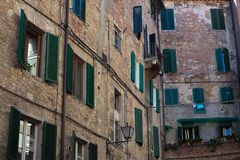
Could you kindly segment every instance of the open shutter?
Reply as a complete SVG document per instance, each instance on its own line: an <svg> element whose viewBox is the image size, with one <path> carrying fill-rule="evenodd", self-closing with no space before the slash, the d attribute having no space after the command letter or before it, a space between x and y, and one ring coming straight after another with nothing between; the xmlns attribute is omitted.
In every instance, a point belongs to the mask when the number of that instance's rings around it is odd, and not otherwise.
<svg viewBox="0 0 240 160"><path fill-rule="evenodd" d="M72 95L73 93L73 50L70 45L68 45L67 56L67 91L71 93Z"/></svg>
<svg viewBox="0 0 240 160"><path fill-rule="evenodd" d="M133 12L134 26L134 33L141 33L142 31L142 6L136 6L133 8Z"/></svg>
<svg viewBox="0 0 240 160"><path fill-rule="evenodd" d="M88 63L87 62L86 68L87 66L86 71L87 69L87 90L86 99L86 103L89 107L94 108L94 67Z"/></svg>
<svg viewBox="0 0 240 160"><path fill-rule="evenodd" d="M171 51L169 49L165 49L163 50L164 60L164 73L167 73L171 72Z"/></svg>
<svg viewBox="0 0 240 160"><path fill-rule="evenodd" d="M211 17L212 25L212 29L218 29L218 13L217 9L210 9Z"/></svg>
<svg viewBox="0 0 240 160"><path fill-rule="evenodd" d="M177 132L178 140L183 140L182 133L182 128L180 127L179 126Z"/></svg>
<svg viewBox="0 0 240 160"><path fill-rule="evenodd" d="M142 64L140 63L139 67L140 71L140 88L139 88L142 93L144 90L144 68Z"/></svg>
<svg viewBox="0 0 240 160"><path fill-rule="evenodd" d="M225 30L226 28L225 27L225 23L223 9L219 9L217 10L218 12L218 29L221 30Z"/></svg>
<svg viewBox="0 0 240 160"><path fill-rule="evenodd" d="M46 122L43 123L43 124L42 147L42 160L56 160L56 146L57 142L56 144L57 134L57 126L52 124L50 124Z"/></svg>
<svg viewBox="0 0 240 160"><path fill-rule="evenodd" d="M57 83L58 81L58 61L59 43L59 37L50 33L47 33L47 37L46 54L46 80L50 82Z"/></svg>
<svg viewBox="0 0 240 160"><path fill-rule="evenodd" d="M135 58L136 60L135 54L133 51L131 54L131 79L134 83L135 81L135 71L136 65L136 61Z"/></svg>
<svg viewBox="0 0 240 160"><path fill-rule="evenodd" d="M216 59L217 69L218 71L223 72L224 70L223 64L224 66L223 62L222 53L222 48L219 48L215 50Z"/></svg>
<svg viewBox="0 0 240 160"><path fill-rule="evenodd" d="M153 105L153 80L150 80L150 104Z"/></svg>
<svg viewBox="0 0 240 160"><path fill-rule="evenodd" d="M73 0L73 10L75 14L79 16L80 14L80 0Z"/></svg>
<svg viewBox="0 0 240 160"><path fill-rule="evenodd" d="M8 160L13 160L17 159L18 151L19 132L20 122L20 118L21 114L20 113L16 108L12 107L11 108L9 119L9 126L8 137L8 141L7 154Z"/></svg>
<svg viewBox="0 0 240 160"><path fill-rule="evenodd" d="M229 54L228 49L224 48L222 50L223 59L224 69L225 72L229 72L230 70L230 65Z"/></svg>
<svg viewBox="0 0 240 160"><path fill-rule="evenodd" d="M168 30L174 30L175 28L174 14L174 10L173 9L169 9L167 10L168 14Z"/></svg>
<svg viewBox="0 0 240 160"><path fill-rule="evenodd" d="M85 19L86 15L85 17L86 4L86 0L81 0L80 6L81 4L80 9L80 17L85 23Z"/></svg>
<svg viewBox="0 0 240 160"><path fill-rule="evenodd" d="M159 93L159 89L156 89L156 102L157 100L156 105L156 112L159 113L160 113L160 104Z"/></svg>
<svg viewBox="0 0 240 160"><path fill-rule="evenodd" d="M135 139L138 144L142 145L143 143L143 129L142 114L142 110L135 108Z"/></svg>
<svg viewBox="0 0 240 160"><path fill-rule="evenodd" d="M157 159L158 157L159 159L160 153L159 138L158 127L153 126L153 139L154 143L153 141L154 145L154 155Z"/></svg>
<svg viewBox="0 0 240 160"><path fill-rule="evenodd" d="M89 148L88 146L89 152L88 150L89 154L89 160L97 160L98 158L98 146L96 144L90 143L89 144Z"/></svg>
<svg viewBox="0 0 240 160"><path fill-rule="evenodd" d="M76 138L75 131L72 131L72 160L75 160L76 154Z"/></svg>
<svg viewBox="0 0 240 160"><path fill-rule="evenodd" d="M176 56L176 50L172 49L171 50L171 54L170 52L171 61L170 59L171 63L170 61L171 66L170 69L171 67L171 72L176 72L177 70Z"/></svg>
<svg viewBox="0 0 240 160"><path fill-rule="evenodd" d="M196 126L194 127L195 139L199 139L200 138L199 131L199 126Z"/></svg>
<svg viewBox="0 0 240 160"><path fill-rule="evenodd" d="M148 30L147 25L145 25L144 30L144 58L148 58Z"/></svg>
<svg viewBox="0 0 240 160"><path fill-rule="evenodd" d="M20 21L19 28L20 26L19 30L19 34L18 49L18 63L23 67L24 67L26 63L25 54L26 37L26 30L27 20L26 16L24 12L25 11L21 9Z"/></svg>

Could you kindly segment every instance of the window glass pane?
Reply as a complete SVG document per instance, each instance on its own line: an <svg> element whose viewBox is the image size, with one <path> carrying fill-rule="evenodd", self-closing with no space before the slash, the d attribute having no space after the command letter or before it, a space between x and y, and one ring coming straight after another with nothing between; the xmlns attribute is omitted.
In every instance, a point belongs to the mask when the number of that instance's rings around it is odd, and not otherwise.
<svg viewBox="0 0 240 160"><path fill-rule="evenodd" d="M27 136L28 135L34 136L34 124L31 123L27 123L26 132Z"/></svg>
<svg viewBox="0 0 240 160"><path fill-rule="evenodd" d="M81 82L80 77L81 68L79 67L82 66L78 63L77 62L76 75L76 97L80 98L81 87L80 86Z"/></svg>
<svg viewBox="0 0 240 160"><path fill-rule="evenodd" d="M84 156L84 152L83 154L84 150L83 152L84 147L83 149L83 144L79 142L77 142L77 155L76 153L77 157L77 160L83 160Z"/></svg>
<svg viewBox="0 0 240 160"><path fill-rule="evenodd" d="M27 61L31 66L31 72L30 70L31 74L32 74L36 76L37 74L37 69L38 53L38 41L37 36L36 36L29 34L28 45L28 54Z"/></svg>
<svg viewBox="0 0 240 160"><path fill-rule="evenodd" d="M21 159L22 155L22 149L20 148L18 148L18 151L17 160L21 160L22 158Z"/></svg>

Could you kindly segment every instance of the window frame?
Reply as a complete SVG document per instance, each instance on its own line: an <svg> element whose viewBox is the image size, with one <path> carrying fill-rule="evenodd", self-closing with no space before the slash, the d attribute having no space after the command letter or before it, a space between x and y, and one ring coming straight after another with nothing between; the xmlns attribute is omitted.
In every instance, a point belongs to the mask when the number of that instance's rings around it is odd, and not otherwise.
<svg viewBox="0 0 240 160"><path fill-rule="evenodd" d="M84 90L86 90L86 88L84 88L84 79L87 77L83 74L85 73L84 69L85 71L85 63L81 58L74 54L73 57L73 96L81 100L85 100ZM80 86L80 92L79 90L80 95L79 95L80 97L77 96L77 83L81 83L79 84ZM77 78L77 72L79 72L80 79L79 80L81 81L77 82L76 76ZM78 68L78 63L80 66L80 71Z"/></svg>
<svg viewBox="0 0 240 160"><path fill-rule="evenodd" d="M78 160L78 158L80 158L78 154L78 147L80 143L82 147L82 160L86 160L87 159L86 155L87 156L86 150L87 146L87 142L81 139L76 137L75 144L75 155L74 160Z"/></svg>
<svg viewBox="0 0 240 160"><path fill-rule="evenodd" d="M117 50L121 53L122 47L122 35L120 30L115 24L114 26L114 45ZM116 42L118 41L120 41L118 45Z"/></svg>
<svg viewBox="0 0 240 160"><path fill-rule="evenodd" d="M115 143L116 141L120 141L122 140L121 129L121 125L120 127L121 121L121 93L116 89L115 88L114 101L114 138L113 136ZM118 134L119 136L120 137L115 136ZM116 133L116 129L117 131L118 133ZM117 139L118 138L120 139Z"/></svg>

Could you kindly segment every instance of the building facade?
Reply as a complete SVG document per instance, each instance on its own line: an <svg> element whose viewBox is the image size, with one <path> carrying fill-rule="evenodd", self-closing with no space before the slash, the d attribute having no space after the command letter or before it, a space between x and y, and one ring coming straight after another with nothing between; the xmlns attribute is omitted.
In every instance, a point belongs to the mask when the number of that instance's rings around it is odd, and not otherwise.
<svg viewBox="0 0 240 160"><path fill-rule="evenodd" d="M100 1L90 0L69 0L69 24L66 20L67 15L66 8L67 1L47 0L42 1L22 0L9 0L0 2L1 9L0 14L0 42L1 46L0 71L0 112L0 150L1 159L22 160L52 160L56 159L77 160L134 159L143 160L160 158L160 115L159 92L156 82L151 80L157 76L160 69L158 39L157 21L156 17L163 6L162 1L145 1L141 0L125 2L120 0L115 1L105 0ZM125 140L120 128L129 124L135 129L131 140L127 143L113 143ZM65 97L64 90L65 81L67 93ZM67 30L69 34L67 38L64 38ZM63 80L66 72L66 81ZM63 57L67 54L67 60Z"/></svg>
<svg viewBox="0 0 240 160"><path fill-rule="evenodd" d="M236 15L231 6L232 2L228 1L164 1L166 9L161 14L161 45L164 61L163 92L164 96L165 120L166 129L165 133L166 139L166 144L175 144L173 145L167 145L179 150L166 152L166 157L170 159L178 158L219 159L230 159L238 154L239 148L232 141L233 137L238 136L239 124L239 115L240 111L239 104L239 77L238 79L239 62L236 38L237 33L234 29ZM217 148L215 152L211 152L207 145L219 140L225 143ZM223 154L227 154L226 158Z"/></svg>

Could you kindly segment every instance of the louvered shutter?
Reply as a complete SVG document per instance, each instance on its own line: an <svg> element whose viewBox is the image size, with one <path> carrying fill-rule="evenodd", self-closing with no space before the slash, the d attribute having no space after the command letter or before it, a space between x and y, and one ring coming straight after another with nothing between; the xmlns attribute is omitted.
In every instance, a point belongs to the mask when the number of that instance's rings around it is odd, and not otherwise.
<svg viewBox="0 0 240 160"><path fill-rule="evenodd" d="M140 62L139 68L140 72L139 76L140 74L140 88L139 88L142 93L144 90L144 67Z"/></svg>
<svg viewBox="0 0 240 160"><path fill-rule="evenodd" d="M134 25L134 33L141 33L142 31L142 6L135 6L133 9L133 15L134 23L133 21Z"/></svg>
<svg viewBox="0 0 240 160"><path fill-rule="evenodd" d="M170 105L173 103L171 102L172 100L171 90L169 89L165 89L165 103L166 105Z"/></svg>
<svg viewBox="0 0 240 160"><path fill-rule="evenodd" d="M153 80L150 80L150 104L153 105Z"/></svg>
<svg viewBox="0 0 240 160"><path fill-rule="evenodd" d="M79 16L80 14L80 0L73 0L73 10L75 14Z"/></svg>
<svg viewBox="0 0 240 160"><path fill-rule="evenodd" d="M230 65L229 54L228 49L224 48L222 50L223 59L224 69L225 72L229 72L230 70Z"/></svg>
<svg viewBox="0 0 240 160"><path fill-rule="evenodd" d="M161 12L161 29L163 30L167 30L168 28L168 24L167 19L168 21L167 16L167 9L163 10Z"/></svg>
<svg viewBox="0 0 240 160"><path fill-rule="evenodd" d="M210 9L211 17L212 25L212 29L218 29L218 13L217 9Z"/></svg>
<svg viewBox="0 0 240 160"><path fill-rule="evenodd" d="M72 131L72 160L75 160L76 154L76 138L75 131Z"/></svg>
<svg viewBox="0 0 240 160"><path fill-rule="evenodd" d="M148 41L148 30L147 25L145 25L144 30L144 58L148 58L148 44L149 46Z"/></svg>
<svg viewBox="0 0 240 160"><path fill-rule="evenodd" d="M46 55L46 80L50 82L57 83L58 81L58 61L59 43L59 37L50 33L47 33L47 38Z"/></svg>
<svg viewBox="0 0 240 160"><path fill-rule="evenodd" d="M177 70L176 56L176 50L172 49L170 51L171 63L170 61L171 65L171 70L170 68L171 72L176 72Z"/></svg>
<svg viewBox="0 0 240 160"><path fill-rule="evenodd" d="M164 60L164 73L167 73L171 72L171 51L169 49L165 49L163 50Z"/></svg>
<svg viewBox="0 0 240 160"><path fill-rule="evenodd" d="M228 87L228 91L227 89L228 95L228 101L233 101L234 100L233 91L231 87ZM233 103L235 102L231 102L229 103Z"/></svg>
<svg viewBox="0 0 240 160"><path fill-rule="evenodd" d="M143 143L143 129L142 114L142 110L135 108L135 139L138 144L142 145Z"/></svg>
<svg viewBox="0 0 240 160"><path fill-rule="evenodd" d="M71 93L72 95L73 93L73 53L74 55L73 50L69 44L68 43L67 54L67 91Z"/></svg>
<svg viewBox="0 0 240 160"><path fill-rule="evenodd" d="M90 143L89 144L88 150L89 154L89 160L97 160L98 158L98 146L96 144Z"/></svg>
<svg viewBox="0 0 240 160"><path fill-rule="evenodd" d="M42 141L42 160L56 160L56 148L57 142L56 144L57 134L57 127L56 125L50 124L46 122L43 123Z"/></svg>
<svg viewBox="0 0 240 160"><path fill-rule="evenodd" d="M172 101L174 105L178 104L179 103L178 90L179 89L172 89L172 97L173 97Z"/></svg>
<svg viewBox="0 0 240 160"><path fill-rule="evenodd" d="M135 76L136 72L135 74L136 62L135 58L136 60L135 54L133 51L131 54L131 79L134 83L135 82L135 78L136 78Z"/></svg>
<svg viewBox="0 0 240 160"><path fill-rule="evenodd" d="M204 92L202 88L194 88L193 91L193 102L196 103L204 103Z"/></svg>
<svg viewBox="0 0 240 160"><path fill-rule="evenodd" d="M86 11L86 0L81 0L80 5L80 17L85 23L85 17L86 19L85 13L86 13L85 9Z"/></svg>
<svg viewBox="0 0 240 160"><path fill-rule="evenodd" d="M172 9L168 9L168 30L174 30L175 28L174 14L174 10Z"/></svg>
<svg viewBox="0 0 240 160"><path fill-rule="evenodd" d="M159 93L159 89L156 89L156 102L157 100L156 105L156 112L159 113L160 113L160 104Z"/></svg>
<svg viewBox="0 0 240 160"><path fill-rule="evenodd" d="M227 90L226 91L227 88L226 87L222 87L221 89L220 87L221 101L222 103L226 103L228 101Z"/></svg>
<svg viewBox="0 0 240 160"><path fill-rule="evenodd" d="M156 39L155 32L154 34L150 34L149 38L150 44L150 56L152 57L156 55L155 51L156 53Z"/></svg>
<svg viewBox="0 0 240 160"><path fill-rule="evenodd" d="M94 108L94 67L88 63L87 63L86 67L87 73L86 78L87 76L87 88L86 93L87 91L86 96L86 103L90 108Z"/></svg>
<svg viewBox="0 0 240 160"><path fill-rule="evenodd" d="M182 133L182 128L180 127L178 127L177 134L178 140L183 140Z"/></svg>
<svg viewBox="0 0 240 160"><path fill-rule="evenodd" d="M23 67L25 67L26 63L25 54L26 38L27 18L24 12L25 11L21 9L20 21L19 28L19 34L18 49L17 56L18 54L18 63Z"/></svg>
<svg viewBox="0 0 240 160"><path fill-rule="evenodd" d="M200 138L199 131L199 126L196 126L194 127L195 139L199 139Z"/></svg>
<svg viewBox="0 0 240 160"><path fill-rule="evenodd" d="M154 156L157 158L159 158L160 154L159 137L158 128L159 127L153 126L153 136L154 150Z"/></svg>
<svg viewBox="0 0 240 160"><path fill-rule="evenodd" d="M224 70L223 64L224 65L223 63L222 50L223 49L219 48L215 50L216 59L217 69L218 71L223 72Z"/></svg>
<svg viewBox="0 0 240 160"><path fill-rule="evenodd" d="M9 123L8 138L8 139L7 156L8 160L16 160L18 155L18 146L19 136L20 120L21 115L19 111L16 108L12 107L11 107L9 119Z"/></svg>

